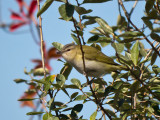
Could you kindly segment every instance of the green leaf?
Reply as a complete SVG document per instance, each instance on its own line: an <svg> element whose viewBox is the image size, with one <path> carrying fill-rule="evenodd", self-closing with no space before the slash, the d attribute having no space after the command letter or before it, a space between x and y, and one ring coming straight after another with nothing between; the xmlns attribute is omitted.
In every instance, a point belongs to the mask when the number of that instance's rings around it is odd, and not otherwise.
<svg viewBox="0 0 160 120"><path fill-rule="evenodd" d="M157 54L158 53L154 52L151 59L151 64L152 66L155 62L157 58Z"/></svg>
<svg viewBox="0 0 160 120"><path fill-rule="evenodd" d="M146 51L142 42L139 42L140 52L140 53L144 58L147 54L147 51Z"/></svg>
<svg viewBox="0 0 160 120"><path fill-rule="evenodd" d="M31 101L39 98L31 98L29 99L18 99L18 101Z"/></svg>
<svg viewBox="0 0 160 120"><path fill-rule="evenodd" d="M60 43L56 42L53 42L52 44L57 50L61 51L64 45Z"/></svg>
<svg viewBox="0 0 160 120"><path fill-rule="evenodd" d="M29 112L25 115L38 115L43 113L45 112Z"/></svg>
<svg viewBox="0 0 160 120"><path fill-rule="evenodd" d="M131 51L131 58L135 66L137 66L138 62L139 52L139 42L137 40L136 42L132 48Z"/></svg>
<svg viewBox="0 0 160 120"><path fill-rule="evenodd" d="M79 40L75 34L71 34L72 39L73 38L77 45L79 45L79 43L80 45Z"/></svg>
<svg viewBox="0 0 160 120"><path fill-rule="evenodd" d="M84 0L83 3L83 4L86 3L101 3L111 1L113 0Z"/></svg>
<svg viewBox="0 0 160 120"><path fill-rule="evenodd" d="M87 99L87 96L83 95L78 95L75 99L75 101L78 101Z"/></svg>
<svg viewBox="0 0 160 120"><path fill-rule="evenodd" d="M48 9L54 0L46 0L41 9L38 11L37 16L38 17Z"/></svg>
<svg viewBox="0 0 160 120"><path fill-rule="evenodd" d="M152 69L155 73L156 74L160 73L160 69L157 65L153 65L152 68Z"/></svg>
<svg viewBox="0 0 160 120"><path fill-rule="evenodd" d="M152 32L150 35L152 39L158 42L160 42L160 36L157 34Z"/></svg>
<svg viewBox="0 0 160 120"><path fill-rule="evenodd" d="M50 113L45 113L43 116L43 120L48 120L51 116L52 118L52 114Z"/></svg>
<svg viewBox="0 0 160 120"><path fill-rule="evenodd" d="M145 23L150 30L154 29L153 28L152 22L144 17L142 17L143 22Z"/></svg>
<svg viewBox="0 0 160 120"><path fill-rule="evenodd" d="M126 18L120 15L118 15L117 21L117 25L122 25L125 21L126 23L125 19Z"/></svg>
<svg viewBox="0 0 160 120"><path fill-rule="evenodd" d="M44 72L43 68L38 68L33 70L33 75L36 76L44 76ZM47 68L46 70L46 74L49 74L49 70Z"/></svg>
<svg viewBox="0 0 160 120"><path fill-rule="evenodd" d="M108 109L106 109L104 110L112 116L116 118L117 117L115 113L115 112L112 111Z"/></svg>
<svg viewBox="0 0 160 120"><path fill-rule="evenodd" d="M83 104L78 104L74 106L72 110L76 112L81 112L82 108L83 108Z"/></svg>
<svg viewBox="0 0 160 120"><path fill-rule="evenodd" d="M112 46L115 50L116 51L119 53L123 52L124 48L124 44L122 43L117 43L113 42L115 43L111 44Z"/></svg>
<svg viewBox="0 0 160 120"><path fill-rule="evenodd" d="M153 31L154 32L160 33L160 27L156 27L158 28L154 28Z"/></svg>
<svg viewBox="0 0 160 120"><path fill-rule="evenodd" d="M123 82L119 81L117 82L115 82L113 86L114 89L119 89L123 84Z"/></svg>
<svg viewBox="0 0 160 120"><path fill-rule="evenodd" d="M65 0L56 0L54 1L61 2L65 3L67 1Z"/></svg>
<svg viewBox="0 0 160 120"><path fill-rule="evenodd" d="M97 112L96 110L90 117L90 120L96 120Z"/></svg>
<svg viewBox="0 0 160 120"><path fill-rule="evenodd" d="M78 92L76 92L71 95L71 99L75 98L78 94Z"/></svg>
<svg viewBox="0 0 160 120"><path fill-rule="evenodd" d="M106 96L111 92L114 90L116 90L111 86L109 86L105 88L105 94Z"/></svg>
<svg viewBox="0 0 160 120"><path fill-rule="evenodd" d="M76 11L79 15L91 13L89 12L93 12L92 11L91 9L87 10L85 8L77 6L74 6Z"/></svg>
<svg viewBox="0 0 160 120"><path fill-rule="evenodd" d="M111 38L107 37L101 37L97 35L93 35L95 36L90 37L87 42L88 43L110 43L111 42Z"/></svg>
<svg viewBox="0 0 160 120"><path fill-rule="evenodd" d="M15 79L14 82L19 83L23 83L23 82L27 83L27 80L21 79Z"/></svg>
<svg viewBox="0 0 160 120"><path fill-rule="evenodd" d="M153 7L155 0L147 0L146 2L145 9L148 14L149 12Z"/></svg>
<svg viewBox="0 0 160 120"><path fill-rule="evenodd" d="M60 74L58 74L56 78L56 80L57 84L58 84L62 87L64 84L66 79L65 79L64 75Z"/></svg>
<svg viewBox="0 0 160 120"><path fill-rule="evenodd" d="M65 63L63 68L61 69L60 74L64 75L65 79L67 80L69 75L70 75L72 68L73 68L70 64L66 63Z"/></svg>
<svg viewBox="0 0 160 120"><path fill-rule="evenodd" d="M143 34L139 32L127 32L129 31L123 33L119 35L117 36L119 37L133 37L142 36Z"/></svg>
<svg viewBox="0 0 160 120"><path fill-rule="evenodd" d="M73 85L64 85L65 88L78 89L79 89L77 86L72 84Z"/></svg>
<svg viewBox="0 0 160 120"><path fill-rule="evenodd" d="M113 34L113 30L112 29L107 23L107 22L100 18L96 18L95 20L100 26L104 31L106 33Z"/></svg>
<svg viewBox="0 0 160 120"><path fill-rule="evenodd" d="M54 116L51 118L51 117L47 120L59 120L59 118Z"/></svg>
<svg viewBox="0 0 160 120"><path fill-rule="evenodd" d="M77 79L73 78L75 79L71 79L71 82L79 88L81 89L81 82Z"/></svg>
<svg viewBox="0 0 160 120"><path fill-rule="evenodd" d="M83 15L82 18L82 20L87 19L89 21L84 22L84 25L88 25L96 23L95 18L98 18L98 16L89 16Z"/></svg>
<svg viewBox="0 0 160 120"><path fill-rule="evenodd" d="M59 12L62 18L67 21L71 20L74 12L74 6L69 4L64 4L59 7Z"/></svg>

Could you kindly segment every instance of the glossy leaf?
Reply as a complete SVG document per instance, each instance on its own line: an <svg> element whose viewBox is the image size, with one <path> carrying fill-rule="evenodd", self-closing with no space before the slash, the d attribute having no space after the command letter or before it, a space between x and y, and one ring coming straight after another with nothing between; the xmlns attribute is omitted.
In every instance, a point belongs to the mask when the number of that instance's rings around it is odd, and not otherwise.
<svg viewBox="0 0 160 120"><path fill-rule="evenodd" d="M71 79L71 82L79 88L81 88L81 82L77 79Z"/></svg>
<svg viewBox="0 0 160 120"><path fill-rule="evenodd" d="M43 120L50 120L48 119L53 116L52 115L51 113L45 113L43 116Z"/></svg>
<svg viewBox="0 0 160 120"><path fill-rule="evenodd" d="M85 25L90 25L96 23L95 18L98 18L98 16L88 16L84 15L83 17L82 15L82 20L88 19L87 20L89 21L85 21L84 24Z"/></svg>
<svg viewBox="0 0 160 120"><path fill-rule="evenodd" d="M14 82L19 83L23 83L23 82L27 83L27 80L21 79L15 79Z"/></svg>
<svg viewBox="0 0 160 120"><path fill-rule="evenodd" d="M80 45L79 40L75 34L71 34L72 39L73 38L77 45L79 45L79 43Z"/></svg>
<svg viewBox="0 0 160 120"><path fill-rule="evenodd" d="M78 95L75 99L75 101L78 101L87 99L87 96L83 95Z"/></svg>
<svg viewBox="0 0 160 120"><path fill-rule="evenodd" d="M113 34L113 30L112 29L107 23L107 22L100 18L96 18L95 20L100 26L104 31L106 33Z"/></svg>
<svg viewBox="0 0 160 120"><path fill-rule="evenodd" d="M154 52L151 59L151 64L152 66L155 62L157 58L157 54L158 53Z"/></svg>
<svg viewBox="0 0 160 120"><path fill-rule="evenodd" d="M131 37L142 36L143 34L139 32L127 32L123 33L117 36L122 37Z"/></svg>
<svg viewBox="0 0 160 120"><path fill-rule="evenodd" d="M38 68L33 70L33 75L36 76L43 76L44 75L44 71L43 68ZM46 74L49 74L49 72L47 68L46 70Z"/></svg>
<svg viewBox="0 0 160 120"><path fill-rule="evenodd" d="M53 42L52 44L57 50L61 51L61 49L62 49L64 45L60 43L56 42Z"/></svg>
<svg viewBox="0 0 160 120"><path fill-rule="evenodd" d="M87 42L88 43L110 43L111 42L111 38L107 37L101 37L97 35L93 35L95 36L90 37Z"/></svg>
<svg viewBox="0 0 160 120"><path fill-rule="evenodd" d="M87 10L85 8L77 6L74 6L76 11L79 15L91 13L89 12L93 12L92 11L91 9Z"/></svg>
<svg viewBox="0 0 160 120"><path fill-rule="evenodd" d="M29 112L25 115L36 115L43 114L45 112Z"/></svg>
<svg viewBox="0 0 160 120"><path fill-rule="evenodd" d="M53 2L55 0L46 0L41 9L38 11L37 16L38 17L48 9Z"/></svg>
<svg viewBox="0 0 160 120"><path fill-rule="evenodd" d="M70 75L71 72L73 67L69 64L67 63L65 63L63 68L61 69L60 74L64 75L65 79L67 80L69 75Z"/></svg>
<svg viewBox="0 0 160 120"><path fill-rule="evenodd" d="M83 104L78 104L74 106L72 110L77 112L81 112L82 108L83 108Z"/></svg>
<svg viewBox="0 0 160 120"><path fill-rule="evenodd" d="M152 22L144 17L142 17L143 22L147 25L148 28L152 30L153 28Z"/></svg>
<svg viewBox="0 0 160 120"><path fill-rule="evenodd" d="M64 75L60 74L58 74L56 78L56 80L57 84L58 84L62 87L64 84L66 79L65 79Z"/></svg>
<svg viewBox="0 0 160 120"><path fill-rule="evenodd" d="M139 54L139 42L137 40L136 42L133 46L131 52L131 58L135 66L137 66L138 62Z"/></svg>
<svg viewBox="0 0 160 120"><path fill-rule="evenodd" d="M122 25L125 21L125 17L124 17L120 15L118 15L117 21L117 25Z"/></svg>
<svg viewBox="0 0 160 120"><path fill-rule="evenodd" d="M75 98L78 94L78 92L76 92L71 95L71 99Z"/></svg>
<svg viewBox="0 0 160 120"><path fill-rule="evenodd" d="M115 50L116 51L119 53L123 52L124 48L124 44L120 43L115 43L111 44L112 46Z"/></svg>
<svg viewBox="0 0 160 120"><path fill-rule="evenodd" d="M74 6L69 4L64 4L59 7L59 12L62 18L67 21L71 20L74 12Z"/></svg>
<svg viewBox="0 0 160 120"><path fill-rule="evenodd" d="M157 34L153 32L150 34L150 35L152 39L158 42L160 42L160 36Z"/></svg>
<svg viewBox="0 0 160 120"><path fill-rule="evenodd" d="M25 98L27 99L18 99L18 101L31 101L37 99L35 98L29 98L31 99L27 98L29 99Z"/></svg>

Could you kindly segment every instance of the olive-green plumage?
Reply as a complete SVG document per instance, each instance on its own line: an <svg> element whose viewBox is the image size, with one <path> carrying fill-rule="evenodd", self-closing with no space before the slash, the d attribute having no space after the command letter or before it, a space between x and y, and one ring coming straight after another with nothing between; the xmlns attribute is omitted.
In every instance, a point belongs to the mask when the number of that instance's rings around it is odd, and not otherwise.
<svg viewBox="0 0 160 120"><path fill-rule="evenodd" d="M85 64L86 74L89 76L96 77L100 77L108 73L110 73L114 71L120 70L124 70L126 69L125 67L118 64L113 61L113 59L107 56L97 49L93 47L84 45L82 46L84 53ZM78 71L83 74L84 72L82 56L82 52L80 48L80 45L76 45L72 43L64 46L60 52L61 53L63 58L69 63Z"/></svg>

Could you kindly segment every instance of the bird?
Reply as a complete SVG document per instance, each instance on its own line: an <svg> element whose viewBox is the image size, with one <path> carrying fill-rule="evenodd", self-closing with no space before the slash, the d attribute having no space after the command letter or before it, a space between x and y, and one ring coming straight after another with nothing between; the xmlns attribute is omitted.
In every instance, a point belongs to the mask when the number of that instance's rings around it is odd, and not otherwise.
<svg viewBox="0 0 160 120"><path fill-rule="evenodd" d="M115 72L119 70L125 70L128 68L124 67L126 66L120 65L114 62L114 60L110 57L109 57L96 48L91 46L83 45L82 44L82 48L84 53L84 60L85 62L83 64L83 61L81 47L80 45L75 45L75 43L71 43L63 46L62 49L57 53L60 54L61 54L64 59L80 73L82 74L86 73L85 74L90 77L94 77L98 78L103 76L112 72ZM84 65L85 63L85 72L84 69Z"/></svg>

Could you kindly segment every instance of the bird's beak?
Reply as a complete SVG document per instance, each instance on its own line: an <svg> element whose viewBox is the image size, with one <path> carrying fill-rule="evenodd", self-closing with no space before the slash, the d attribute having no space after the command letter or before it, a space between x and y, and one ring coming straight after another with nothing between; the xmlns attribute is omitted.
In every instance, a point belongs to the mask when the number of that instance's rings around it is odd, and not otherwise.
<svg viewBox="0 0 160 120"><path fill-rule="evenodd" d="M57 54L62 54L62 52L61 51L57 51Z"/></svg>

